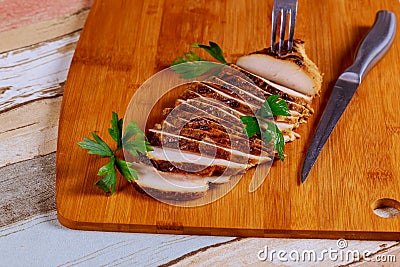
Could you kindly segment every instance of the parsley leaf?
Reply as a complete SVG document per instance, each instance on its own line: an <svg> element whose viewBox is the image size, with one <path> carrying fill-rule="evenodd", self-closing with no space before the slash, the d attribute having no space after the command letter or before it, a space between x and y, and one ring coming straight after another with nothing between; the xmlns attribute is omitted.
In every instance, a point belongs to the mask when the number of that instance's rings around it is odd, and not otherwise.
<svg viewBox="0 0 400 267"><path fill-rule="evenodd" d="M146 150L147 152L154 151L154 150L150 144L150 142L146 141L145 142Z"/></svg>
<svg viewBox="0 0 400 267"><path fill-rule="evenodd" d="M241 116L241 122L246 125L244 129L249 138L253 136L261 133L259 125L256 117L250 116Z"/></svg>
<svg viewBox="0 0 400 267"><path fill-rule="evenodd" d="M274 122L267 121L266 119L269 119L273 116L286 116L290 115L287 103L283 100L278 100L280 96L278 95L270 95L267 99L263 104L258 112L256 116L242 116L241 119L242 123L246 125L244 129L249 138L255 135L260 135L264 143L269 144L272 140L274 145L274 149L276 150L281 161L284 161L284 152L283 154L285 144L284 137L282 133ZM262 121L266 123L267 127L264 131L260 131L259 121Z"/></svg>
<svg viewBox="0 0 400 267"><path fill-rule="evenodd" d="M131 182L138 179L138 175L136 170L132 168L132 163L120 159L114 154L119 150L123 148L127 149L133 156L139 156L139 153L145 154L148 151L152 151L153 149L147 140L145 135L138 126L136 122L129 122L123 134L122 135L123 124L123 120L118 117L117 113L113 112L111 122L111 128L108 129L108 132L112 138L117 144L116 150L112 151L108 145L95 133L91 133L94 140L85 137L83 142L79 142L78 145L82 148L88 151L89 154L95 154L101 157L109 157L110 161L99 169L97 175L103 177L103 178L94 184L106 193L114 194L116 185L116 169L120 172L127 181Z"/></svg>
<svg viewBox="0 0 400 267"><path fill-rule="evenodd" d="M209 73L210 76L215 75L221 70L221 66L211 62L207 61L202 58L197 54L192 51L184 53L184 57L180 56L170 65L171 69L177 73L181 74L180 78L187 79L198 77ZM197 43L191 46L194 48L202 48L217 60L225 65L227 63L225 59L221 48L217 44L213 42L209 42L209 46ZM180 64L185 63L187 64Z"/></svg>
<svg viewBox="0 0 400 267"><path fill-rule="evenodd" d="M140 156L139 155L139 153L144 154L147 152L147 148L146 145L145 140L141 140L136 138L135 140L131 140L125 143L124 145L124 149L126 150L132 155L136 157Z"/></svg>
<svg viewBox="0 0 400 267"><path fill-rule="evenodd" d="M91 154L100 155L98 156L103 157L107 156L109 157L113 155L112 151L109 147L99 136L94 133L92 133L94 140L85 137L83 142L79 142L78 145L82 148L88 150L88 153Z"/></svg>
<svg viewBox="0 0 400 267"><path fill-rule="evenodd" d="M273 140L274 149L276 150L281 161L284 161L284 157L285 157L283 152L285 143L284 140L284 136L275 123L271 122L267 122L267 126L268 125L266 130L262 132L262 139L265 143L269 143Z"/></svg>
<svg viewBox="0 0 400 267"><path fill-rule="evenodd" d="M110 158L110 162L100 168L97 174L99 176L104 176L103 178L95 183L95 185L101 189L106 193L111 193L112 195L115 191L116 181L116 174L114 165L115 163L115 156L111 156Z"/></svg>
<svg viewBox="0 0 400 267"><path fill-rule="evenodd" d="M172 66L177 65L179 64L188 62L188 60L180 56L178 56L178 58L174 61L173 62L171 65Z"/></svg>
<svg viewBox="0 0 400 267"><path fill-rule="evenodd" d="M173 66L183 63L198 61L205 61L201 57L192 51L188 51L190 52L185 52L184 55L185 57L180 56L170 65Z"/></svg>
<svg viewBox="0 0 400 267"><path fill-rule="evenodd" d="M213 57L217 60L223 64L227 64L227 62L224 57L223 52L221 48L218 44L215 43L210 41L209 44L209 46L202 44L197 43L191 46L194 48L201 48L203 49Z"/></svg>
<svg viewBox="0 0 400 267"><path fill-rule="evenodd" d="M198 55L195 53L191 51L184 53L185 56L187 60L191 62L196 61L204 61L204 59L203 59Z"/></svg>
<svg viewBox="0 0 400 267"><path fill-rule="evenodd" d="M274 115L272 111L268 102L269 97L267 100L267 101L264 102L261 107L259 113L258 113L260 117L265 118L270 118Z"/></svg>
<svg viewBox="0 0 400 267"><path fill-rule="evenodd" d="M137 171L135 169L131 168L132 164L132 163L116 158L116 166L119 172L130 182L138 179Z"/></svg>
<svg viewBox="0 0 400 267"><path fill-rule="evenodd" d="M176 72L176 73L181 74L180 78L188 79L197 77L205 74L208 72L215 70L213 73L217 71L221 68L221 66L211 62L207 61L196 61L190 62L188 61L184 63L186 64L176 64L171 66L170 68Z"/></svg>
<svg viewBox="0 0 400 267"><path fill-rule="evenodd" d="M271 96L267 98L267 102L272 112L273 116L288 116L290 115L288 106L286 102L287 101L282 100L282 99L278 101L278 98L281 96L279 95L271 95ZM263 107L265 104L264 102L264 104Z"/></svg>
<svg viewBox="0 0 400 267"><path fill-rule="evenodd" d="M266 130L262 133L262 140L267 144L272 141L276 134L276 124L270 121L268 121ZM279 132L279 129L278 130Z"/></svg>
<svg viewBox="0 0 400 267"><path fill-rule="evenodd" d="M284 161L285 156L283 152L284 151L284 147L285 143L283 134L281 132L275 124L275 132L274 147L277 151L279 157L281 161Z"/></svg>
<svg viewBox="0 0 400 267"><path fill-rule="evenodd" d="M138 126L136 122L129 122L126 128L124 135L122 139L122 142L124 149L134 156L139 156L139 151L142 155L149 151L153 151L153 149L148 141L145 135ZM134 136L136 137L132 140L129 140Z"/></svg>
<svg viewBox="0 0 400 267"><path fill-rule="evenodd" d="M123 120L118 118L118 117L117 113L113 112L112 113L111 125L112 127L108 129L108 131L110 135L117 143L117 150L121 149L122 147L122 143L121 139L122 133L122 128Z"/></svg>
<svg viewBox="0 0 400 267"><path fill-rule="evenodd" d="M137 134L141 134L144 135L144 134L139 127L138 128L137 122L132 121L130 122L129 122L125 129L124 136L123 134L122 140L122 144L124 144L135 135Z"/></svg>

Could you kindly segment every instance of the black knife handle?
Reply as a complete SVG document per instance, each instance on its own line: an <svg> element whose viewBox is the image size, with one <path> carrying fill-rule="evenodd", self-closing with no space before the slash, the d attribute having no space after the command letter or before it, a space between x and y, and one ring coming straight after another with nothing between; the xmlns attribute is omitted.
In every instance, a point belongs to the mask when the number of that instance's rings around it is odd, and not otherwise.
<svg viewBox="0 0 400 267"><path fill-rule="evenodd" d="M377 13L376 18L374 24L370 30L360 43L358 48L356 54L354 62L346 71L355 73L359 75L359 83L363 79L370 69L385 55L387 51L390 47L394 39L396 28L396 17L394 13L386 10L382 10Z"/></svg>

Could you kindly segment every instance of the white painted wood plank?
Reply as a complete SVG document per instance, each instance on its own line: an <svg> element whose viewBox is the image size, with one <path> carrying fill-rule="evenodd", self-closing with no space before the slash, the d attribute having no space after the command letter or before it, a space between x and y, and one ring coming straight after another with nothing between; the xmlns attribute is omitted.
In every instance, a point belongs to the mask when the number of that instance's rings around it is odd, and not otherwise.
<svg viewBox="0 0 400 267"><path fill-rule="evenodd" d="M315 250L318 256L324 250L334 249L340 251L335 240L321 240L250 238L237 241L231 237L218 237L175 235L163 235L86 231L78 231L67 229L58 223L55 211L40 215L0 228L0 251L7 256L2 258L1 266L159 266L180 257L184 258L171 266L336 266L352 263L359 266L360 261L342 259L331 260L326 253L324 261L315 260L311 261L281 261L275 253L273 262L269 259L261 262L258 258L258 252L267 245L270 251L297 251L301 253L305 250ZM370 251L371 259L383 251L385 255L392 255L399 247L399 242L360 241L350 240L347 247L342 251ZM220 246L213 246L220 243L227 243ZM201 248L212 246L206 250ZM198 253L190 253L198 249Z"/></svg>
<svg viewBox="0 0 400 267"><path fill-rule="evenodd" d="M7 110L30 101L48 97L52 97L63 93L63 85L66 79L76 44L79 38L80 30L71 34L42 43L0 54L0 112Z"/></svg>
<svg viewBox="0 0 400 267"><path fill-rule="evenodd" d="M0 249L2 257L0 266L157 266L172 260L194 250L221 242L225 242L234 239L229 237L186 236L141 234L86 231L76 231L65 228L59 224L56 218L56 211L33 217L15 224L0 228Z"/></svg>
<svg viewBox="0 0 400 267"><path fill-rule="evenodd" d="M385 250L387 254L391 254L391 250L399 247L399 242L381 241L374 241L340 240L341 244L346 241L348 246L342 247L338 244L338 240L306 239L288 239L266 238L247 238L221 246L210 248L187 257L171 266L198 266L202 267L215 266L296 266L340 266L365 262L364 258L358 258L358 253L369 252L371 254L367 258L373 261L375 256ZM267 254L261 252L260 259L258 253L262 250L267 252ZM315 256L308 256L315 252ZM283 252L278 256L279 251Z"/></svg>

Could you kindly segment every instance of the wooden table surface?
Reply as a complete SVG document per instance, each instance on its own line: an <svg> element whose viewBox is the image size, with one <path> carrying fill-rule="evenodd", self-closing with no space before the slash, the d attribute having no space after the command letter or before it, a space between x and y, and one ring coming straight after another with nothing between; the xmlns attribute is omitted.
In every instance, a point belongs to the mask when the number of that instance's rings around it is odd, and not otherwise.
<svg viewBox="0 0 400 267"><path fill-rule="evenodd" d="M263 262L258 259L259 251L267 246L269 250L296 251L314 250L317 254L325 250L338 249L337 240L254 238L142 234L125 233L76 231L62 227L56 219L55 204L55 157L58 122L64 84L75 46L92 3L88 0L55 1L43 0L0 0L0 173L2 189L0 195L0 254L2 258L0 266L97 266L102 265L145 266L157 266L161 265L174 266L242 266L246 265L265 266L285 265L290 266L322 266L343 265L350 266L369 265L396 266L395 259L400 262L400 242L348 240L346 250L369 251L369 258L335 260L325 257L325 261L283 261L276 258Z"/></svg>

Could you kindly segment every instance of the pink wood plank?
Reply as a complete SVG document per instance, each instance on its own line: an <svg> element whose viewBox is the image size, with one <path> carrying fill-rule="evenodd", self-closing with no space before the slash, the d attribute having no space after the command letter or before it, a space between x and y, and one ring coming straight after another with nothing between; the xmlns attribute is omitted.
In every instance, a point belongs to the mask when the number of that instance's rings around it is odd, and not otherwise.
<svg viewBox="0 0 400 267"><path fill-rule="evenodd" d="M93 1L94 0L71 0L67 1L63 0L4 0L0 2L0 32L8 31L28 25L63 17L70 15L90 7Z"/></svg>

